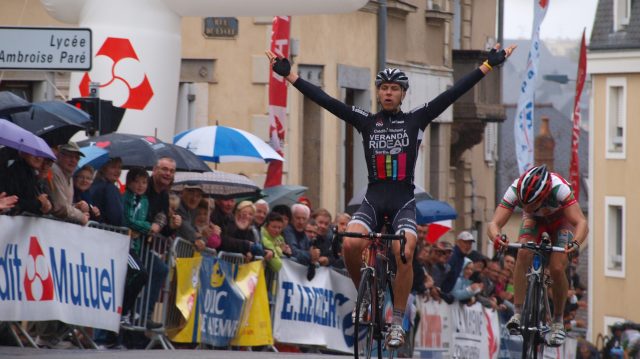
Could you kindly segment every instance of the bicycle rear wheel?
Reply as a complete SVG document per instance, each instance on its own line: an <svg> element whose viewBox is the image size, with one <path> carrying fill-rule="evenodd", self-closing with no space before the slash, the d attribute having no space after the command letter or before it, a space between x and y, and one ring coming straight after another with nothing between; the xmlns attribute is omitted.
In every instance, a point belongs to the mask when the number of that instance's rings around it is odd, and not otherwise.
<svg viewBox="0 0 640 359"><path fill-rule="evenodd" d="M378 355L379 359L381 356L379 328L377 328L377 319L380 315L377 308L377 301L376 286L372 268L367 268L362 273L356 303L356 314L354 326L354 359L364 358L370 359L375 348L374 344L377 339ZM363 313L362 317L359 313ZM360 352L362 348L362 356Z"/></svg>
<svg viewBox="0 0 640 359"><path fill-rule="evenodd" d="M535 276L531 276L528 283L526 295L522 313L522 329L523 342L522 359L538 359L538 353L542 353L542 342L539 335L540 310L541 293L541 284L537 281Z"/></svg>

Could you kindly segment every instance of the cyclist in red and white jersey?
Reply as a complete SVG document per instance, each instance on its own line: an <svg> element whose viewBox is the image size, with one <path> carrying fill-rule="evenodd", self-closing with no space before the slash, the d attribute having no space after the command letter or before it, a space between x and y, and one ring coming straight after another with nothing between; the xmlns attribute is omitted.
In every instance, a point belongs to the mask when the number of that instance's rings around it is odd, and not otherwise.
<svg viewBox="0 0 640 359"><path fill-rule="evenodd" d="M555 252L550 255L549 268L552 280L553 307L554 311L552 327L547 339L547 345L558 346L564 342L565 336L563 321L563 314L568 288L568 282L565 272L568 261L567 254L579 250L580 245L585 241L588 233L587 221L568 182L558 174L548 171L545 164L528 170L512 183L495 211L492 221L488 225L488 236L497 248L508 245L502 238L502 229L518 206L522 209L522 222L518 238L518 242L540 241L542 233L547 232L555 246L565 246L565 253ZM521 312L526 294L526 273L533 256L532 252L525 250L518 250L514 277L515 299L514 297L515 313L506 325L512 335L519 334Z"/></svg>

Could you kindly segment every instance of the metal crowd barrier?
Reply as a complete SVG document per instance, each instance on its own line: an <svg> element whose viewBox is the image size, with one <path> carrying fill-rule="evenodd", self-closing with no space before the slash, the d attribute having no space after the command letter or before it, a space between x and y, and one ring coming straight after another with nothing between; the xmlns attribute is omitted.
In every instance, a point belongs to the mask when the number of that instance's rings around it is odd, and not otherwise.
<svg viewBox="0 0 640 359"><path fill-rule="evenodd" d="M140 332L145 332L150 338L150 342L145 349L150 349L158 345L165 349L175 349L166 336L165 331L165 327L169 297L169 291L171 280L169 275L169 271L171 260L171 251L172 241L168 238L157 234L152 236L136 239L141 241L139 259L143 270L146 270L148 278L146 283L138 295L132 307L130 315L130 325L123 323L121 329ZM158 307L156 301L152 301L151 295L152 283L154 276L162 275L161 272L165 272L166 276L163 282L157 302L162 304ZM148 328L150 319L162 325L158 328ZM154 313L149 316L148 313ZM156 271L152 270L156 267Z"/></svg>

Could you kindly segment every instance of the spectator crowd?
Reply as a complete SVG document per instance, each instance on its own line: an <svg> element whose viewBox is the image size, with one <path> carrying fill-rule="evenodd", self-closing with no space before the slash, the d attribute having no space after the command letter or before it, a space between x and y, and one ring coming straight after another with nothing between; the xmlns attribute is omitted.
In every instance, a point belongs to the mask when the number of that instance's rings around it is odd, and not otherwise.
<svg viewBox="0 0 640 359"><path fill-rule="evenodd" d="M25 214L54 216L59 219L85 225L90 221L129 228L131 235L130 258L139 262L141 242L148 237L180 237L190 242L200 251L206 248L241 254L248 261L260 257L270 270L276 272L280 270L283 258L288 258L307 267L307 278L312 280L318 267L344 268L343 259L333 255L332 241L335 231L345 231L351 216L346 213L333 214L323 208L313 208L308 199L302 198L294 205L277 205L271 208L265 200L250 201L208 197L200 185L187 186L179 193L172 193L171 188L176 170L175 160L168 157L160 158L149 173L145 168L129 168L124 186L120 184L122 159L113 158L96 170L89 165L78 168L78 163L83 154L75 143L69 142L56 149L57 161L53 161L4 148L0 152L0 211L7 215ZM413 259L414 275L413 290L422 299L471 305L477 302L498 312L505 322L513 313L513 273L515 265L515 253L507 253L502 257L489 258L472 249L476 239L470 232L464 231L458 234L454 244L441 240L433 244L426 241L428 226L418 226L418 244ZM128 269L121 325L126 328L131 317L133 302L144 286L149 286L149 296L152 303L158 300L169 269L163 261L157 259L150 268ZM567 329L584 327L585 323L576 318L576 309L585 307L585 289L576 273L574 260L568 271L571 287L567 295L565 322ZM40 346L55 348L66 348L72 345L59 335L65 331L62 322L39 322L31 328ZM108 346L122 345L115 334L96 330L94 334L96 342ZM162 326L150 319L153 306L149 307L147 328L152 329Z"/></svg>

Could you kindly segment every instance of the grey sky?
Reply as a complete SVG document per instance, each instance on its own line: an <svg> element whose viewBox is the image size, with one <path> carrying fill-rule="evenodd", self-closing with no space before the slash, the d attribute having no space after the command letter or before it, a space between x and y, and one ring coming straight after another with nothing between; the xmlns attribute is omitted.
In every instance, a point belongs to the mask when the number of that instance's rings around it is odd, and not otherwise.
<svg viewBox="0 0 640 359"><path fill-rule="evenodd" d="M597 0L549 0L549 7L541 27L541 39L555 39L559 38L568 39L579 39L582 33L583 28L587 27L587 43L589 39L597 4ZM515 39L522 38L527 39L531 38L533 18L533 3L540 0L504 0L505 6L505 30L504 37L507 39Z"/></svg>

